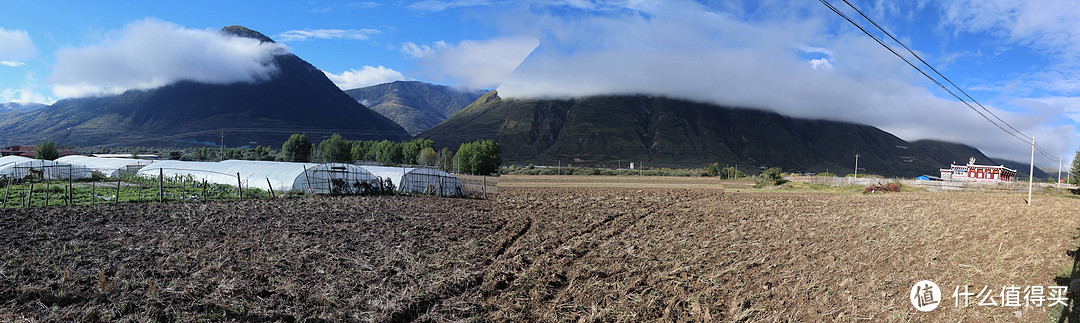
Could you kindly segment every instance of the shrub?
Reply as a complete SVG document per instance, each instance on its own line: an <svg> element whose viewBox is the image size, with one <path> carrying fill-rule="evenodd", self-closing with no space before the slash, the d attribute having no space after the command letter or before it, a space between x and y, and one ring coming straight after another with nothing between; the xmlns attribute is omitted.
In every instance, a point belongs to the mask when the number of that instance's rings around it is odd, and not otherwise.
<svg viewBox="0 0 1080 323"><path fill-rule="evenodd" d="M39 144L35 149L35 158L45 160L54 160L59 158L59 153L57 148L54 142L50 140L46 139Z"/></svg>
<svg viewBox="0 0 1080 323"><path fill-rule="evenodd" d="M900 184L894 183L889 183L883 185L879 183L879 184L869 186L864 189L863 192L865 194L881 192L900 192L901 188Z"/></svg>
<svg viewBox="0 0 1080 323"><path fill-rule="evenodd" d="M766 170L756 179L757 184L755 186L760 188L766 186L774 186L783 184L787 182L782 176L781 169L777 167L773 167Z"/></svg>
<svg viewBox="0 0 1080 323"><path fill-rule="evenodd" d="M285 161L294 162L309 162L312 146L312 145L305 134L294 134L282 145L282 152Z"/></svg>

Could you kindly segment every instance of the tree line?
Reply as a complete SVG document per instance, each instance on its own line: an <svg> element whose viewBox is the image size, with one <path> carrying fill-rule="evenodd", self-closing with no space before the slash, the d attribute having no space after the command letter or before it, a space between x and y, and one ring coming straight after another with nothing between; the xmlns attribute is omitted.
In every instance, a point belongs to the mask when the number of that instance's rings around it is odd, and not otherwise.
<svg viewBox="0 0 1080 323"><path fill-rule="evenodd" d="M305 134L293 134L282 146L282 153L284 161L299 162L327 162L350 163L357 161L375 162L386 166L411 165L434 167L450 172L478 174L496 174L501 166L501 147L492 140L481 140L461 144L456 152L446 148L436 151L432 140L419 138L406 142L357 140L353 141L344 139L340 134L334 134L328 139L314 145Z"/></svg>

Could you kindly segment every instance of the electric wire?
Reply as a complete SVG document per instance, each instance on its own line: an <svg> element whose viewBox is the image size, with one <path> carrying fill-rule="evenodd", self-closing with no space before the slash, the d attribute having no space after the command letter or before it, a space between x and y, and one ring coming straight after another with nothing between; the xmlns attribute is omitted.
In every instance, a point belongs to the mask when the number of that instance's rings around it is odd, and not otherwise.
<svg viewBox="0 0 1080 323"><path fill-rule="evenodd" d="M1032 138L1016 128L977 101L977 100L923 59L905 44L882 27L847 0L841 0L866 20L872 24L879 30L910 53L915 58L924 65L929 68L937 75L951 85L972 102L979 106L983 110L1024 138L1031 140ZM1036 149L1047 158L1053 159L1051 155L1044 150L1037 142L1035 145Z"/></svg>
<svg viewBox="0 0 1080 323"><path fill-rule="evenodd" d="M850 23L872 39L879 44L909 65L911 67L955 98L963 103L986 120L997 127L1004 132L1024 143L1028 143L1031 138L1018 131L1015 133L1006 129L998 123L988 117L968 102L930 75L917 66L890 46L886 44L874 34L870 32L858 23L835 7L826 0L818 0L835 13ZM1047 158L1053 159L1052 157L1036 144L1037 149ZM1009 127L1015 129L1010 124ZM958 86L958 90L962 91ZM926 65L925 61L922 62ZM893 40L897 40L894 37ZM1027 139L1021 137L1027 137Z"/></svg>

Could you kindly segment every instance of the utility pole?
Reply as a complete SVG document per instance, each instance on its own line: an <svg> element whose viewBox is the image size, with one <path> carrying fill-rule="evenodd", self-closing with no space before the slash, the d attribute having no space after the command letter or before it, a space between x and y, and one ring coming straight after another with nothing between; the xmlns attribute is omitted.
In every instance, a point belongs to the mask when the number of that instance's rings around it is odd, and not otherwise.
<svg viewBox="0 0 1080 323"><path fill-rule="evenodd" d="M1032 136L1032 145L1030 165L1029 174L1029 191L1027 203L1030 205L1031 201L1033 181L1033 166L1034 158L1035 142L1035 138L1036 137Z"/></svg>
<svg viewBox="0 0 1080 323"><path fill-rule="evenodd" d="M221 145L219 147L219 161L222 161L223 159L224 136L224 135L224 129L220 130L221 141Z"/></svg>
<svg viewBox="0 0 1080 323"><path fill-rule="evenodd" d="M1061 184L1060 177L1062 165L1062 157L1064 156L1059 156L1059 162L1058 175L1056 178L1056 179L1055 187L1060 187L1060 182Z"/></svg>
<svg viewBox="0 0 1080 323"><path fill-rule="evenodd" d="M858 159L860 156L861 155L857 154L853 157L855 157L855 161L854 176L853 180L856 179L857 179L858 163Z"/></svg>

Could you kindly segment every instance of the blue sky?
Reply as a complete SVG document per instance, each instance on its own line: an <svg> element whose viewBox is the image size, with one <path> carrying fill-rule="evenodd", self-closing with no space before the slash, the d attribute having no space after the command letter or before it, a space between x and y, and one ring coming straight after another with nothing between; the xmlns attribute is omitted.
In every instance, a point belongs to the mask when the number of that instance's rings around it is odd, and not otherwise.
<svg viewBox="0 0 1080 323"><path fill-rule="evenodd" d="M272 73L264 63L267 56L287 50L314 64L344 89L403 79L475 88L499 89L502 97L558 97L638 93L672 96L711 103L771 110L785 115L873 124L906 140L931 138L965 143L978 147L992 156L1025 161L1030 148L991 124L920 75L817 1L771 0L651 1L528 0L524 1L470 0L402 1L185 1L163 2L131 1L72 2L68 1L12 1L0 13L0 101L51 102L63 98L153 87L184 79L211 82L256 82ZM996 114L1027 135L1034 135L1048 154L1069 160L1079 143L1077 127L1080 117L1080 9L1069 1L946 0L932 1L849 0ZM226 25L244 25L277 40L282 46L270 47L207 36ZM828 0L849 15L857 15L840 0ZM1057 160L1039 156L1037 165L1056 166Z"/></svg>

